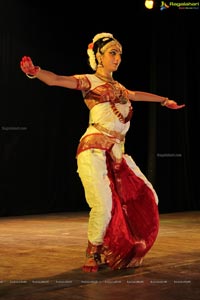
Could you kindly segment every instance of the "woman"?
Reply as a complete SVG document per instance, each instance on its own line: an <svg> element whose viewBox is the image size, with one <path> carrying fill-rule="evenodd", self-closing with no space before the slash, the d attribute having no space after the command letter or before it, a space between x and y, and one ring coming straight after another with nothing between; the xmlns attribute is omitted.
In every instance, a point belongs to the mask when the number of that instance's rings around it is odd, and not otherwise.
<svg viewBox="0 0 200 300"><path fill-rule="evenodd" d="M122 47L118 40L114 38L112 34L103 32L96 35L88 46L87 52L89 59L89 64L94 74L87 74L68 76L61 76L34 65L30 57L24 56L20 63L22 71L30 78L36 78L50 86L58 86L82 91L83 98L89 110L89 124L79 143L77 151L77 170L84 188L86 200L90 208L88 227L88 244L86 250L86 259L83 268L83 272L97 272L101 263L106 263L111 269L117 269L140 266L146 253L150 250L156 239L159 227L158 199L155 191L151 184L140 170L131 157L125 153L124 146L126 134L129 128L133 110L132 109L131 101L159 102L163 106L173 109L183 108L185 104L179 105L174 101L164 97L149 93L129 90L113 79L113 74L118 68L121 62Z"/></svg>

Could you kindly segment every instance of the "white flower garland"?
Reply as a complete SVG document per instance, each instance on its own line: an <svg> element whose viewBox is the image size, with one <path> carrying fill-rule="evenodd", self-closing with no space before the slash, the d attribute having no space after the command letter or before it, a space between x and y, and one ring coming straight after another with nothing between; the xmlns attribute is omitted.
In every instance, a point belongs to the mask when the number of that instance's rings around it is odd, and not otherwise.
<svg viewBox="0 0 200 300"><path fill-rule="evenodd" d="M106 39L107 38L113 38L114 39L113 35L110 33L102 32L104 33L100 33L94 36L93 41L94 44L97 40L104 38Z"/></svg>
<svg viewBox="0 0 200 300"><path fill-rule="evenodd" d="M89 44L87 51L87 52L89 59L89 64L91 68L95 71L97 68L97 66L94 52L92 48L89 48L91 44Z"/></svg>

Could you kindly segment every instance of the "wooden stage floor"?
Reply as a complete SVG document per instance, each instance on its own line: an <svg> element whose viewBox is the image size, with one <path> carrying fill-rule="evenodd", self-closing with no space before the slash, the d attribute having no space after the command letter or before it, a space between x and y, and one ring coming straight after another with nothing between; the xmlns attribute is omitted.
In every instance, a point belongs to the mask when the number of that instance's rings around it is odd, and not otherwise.
<svg viewBox="0 0 200 300"><path fill-rule="evenodd" d="M190 300L200 300L200 210L191 212L180 212L160 215L160 228L157 240L145 259L143 264L140 268L113 271L105 267L97 273L83 273L81 269L85 258L85 250L87 243L87 232L88 212L75 212L57 213L42 215L33 215L4 217L0 217L0 299L21 300L76 300L128 300L132 299L143 300Z"/></svg>

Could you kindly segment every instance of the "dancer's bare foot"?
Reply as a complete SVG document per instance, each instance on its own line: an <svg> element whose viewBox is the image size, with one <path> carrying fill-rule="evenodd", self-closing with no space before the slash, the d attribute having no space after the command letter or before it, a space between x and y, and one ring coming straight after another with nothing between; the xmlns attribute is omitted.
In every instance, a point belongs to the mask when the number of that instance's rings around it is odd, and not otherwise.
<svg viewBox="0 0 200 300"><path fill-rule="evenodd" d="M88 246L86 250L86 260L84 266L82 268L83 271L86 272L97 272L99 268L99 264L101 264L101 250L102 246L100 245L95 245L91 244L88 240Z"/></svg>
<svg viewBox="0 0 200 300"><path fill-rule="evenodd" d="M83 265L82 270L85 272L97 272L99 267L99 266L97 262L94 257L88 257L90 258L86 258L85 264Z"/></svg>

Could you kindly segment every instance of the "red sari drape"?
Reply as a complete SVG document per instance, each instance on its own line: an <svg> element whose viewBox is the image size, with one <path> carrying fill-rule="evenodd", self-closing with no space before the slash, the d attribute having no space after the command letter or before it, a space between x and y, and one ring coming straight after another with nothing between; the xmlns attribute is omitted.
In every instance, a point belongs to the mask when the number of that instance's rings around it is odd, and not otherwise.
<svg viewBox="0 0 200 300"><path fill-rule="evenodd" d="M113 269L118 269L137 266L142 260L153 245L157 237L159 228L159 217L158 206L155 200L155 196L151 188L140 178L139 178L127 164L124 158L118 168L116 168L108 153L107 158L108 174L113 197L112 217L106 232L104 239L104 252L108 265Z"/></svg>

